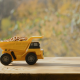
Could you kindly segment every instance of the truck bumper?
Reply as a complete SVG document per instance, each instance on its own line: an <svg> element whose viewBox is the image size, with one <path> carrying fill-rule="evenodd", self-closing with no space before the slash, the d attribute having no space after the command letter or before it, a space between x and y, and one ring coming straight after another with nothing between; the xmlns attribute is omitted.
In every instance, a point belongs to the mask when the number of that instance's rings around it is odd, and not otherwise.
<svg viewBox="0 0 80 80"><path fill-rule="evenodd" d="M37 55L37 58L40 59L44 59L44 55L43 57L44 53L43 49L41 49L40 55Z"/></svg>

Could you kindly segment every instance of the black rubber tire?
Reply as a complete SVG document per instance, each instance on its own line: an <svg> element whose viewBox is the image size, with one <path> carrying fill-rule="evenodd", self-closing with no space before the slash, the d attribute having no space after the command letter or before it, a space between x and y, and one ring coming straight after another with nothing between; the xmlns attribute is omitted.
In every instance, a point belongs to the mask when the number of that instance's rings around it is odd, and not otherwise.
<svg viewBox="0 0 80 80"><path fill-rule="evenodd" d="M12 59L10 54L7 53L3 53L5 54L2 54L1 59L1 63L4 65L9 65L11 63Z"/></svg>
<svg viewBox="0 0 80 80"><path fill-rule="evenodd" d="M37 57L35 53L29 53L27 54L25 59L28 64L31 65L35 64L37 60ZM32 60L30 60L31 57Z"/></svg>

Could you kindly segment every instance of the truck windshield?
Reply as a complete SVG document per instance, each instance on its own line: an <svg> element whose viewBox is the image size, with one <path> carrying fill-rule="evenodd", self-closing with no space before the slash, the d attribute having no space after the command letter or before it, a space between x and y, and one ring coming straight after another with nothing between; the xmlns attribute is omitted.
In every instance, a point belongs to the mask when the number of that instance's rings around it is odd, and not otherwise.
<svg viewBox="0 0 80 80"><path fill-rule="evenodd" d="M30 49L35 48L40 48L40 46L39 42L33 42L31 43L29 48L32 48Z"/></svg>

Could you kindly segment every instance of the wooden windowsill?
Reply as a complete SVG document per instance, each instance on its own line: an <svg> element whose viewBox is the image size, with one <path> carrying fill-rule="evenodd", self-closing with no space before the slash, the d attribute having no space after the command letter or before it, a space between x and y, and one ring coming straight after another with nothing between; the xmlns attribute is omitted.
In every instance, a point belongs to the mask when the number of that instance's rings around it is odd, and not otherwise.
<svg viewBox="0 0 80 80"><path fill-rule="evenodd" d="M39 74L46 73L50 73L48 74L53 73L80 73L80 57L44 57L46 58L39 60L41 59L38 60L36 64L32 65L29 65L25 62L27 61L13 61L10 65L6 66L5 66L0 63L0 73L12 73L10 74L17 73L15 74L20 73L27 73L32 74L41 73Z"/></svg>
<svg viewBox="0 0 80 80"><path fill-rule="evenodd" d="M10 64L11 65L5 66L0 63L0 80L80 80L80 57L45 57L44 59L38 60L36 64L34 65L29 65L24 61L15 61Z"/></svg>

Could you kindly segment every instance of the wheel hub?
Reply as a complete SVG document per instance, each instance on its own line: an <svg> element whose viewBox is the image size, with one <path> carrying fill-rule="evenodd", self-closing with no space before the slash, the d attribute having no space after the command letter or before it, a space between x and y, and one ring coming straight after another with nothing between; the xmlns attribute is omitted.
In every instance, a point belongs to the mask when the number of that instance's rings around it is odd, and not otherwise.
<svg viewBox="0 0 80 80"><path fill-rule="evenodd" d="M7 56L5 56L1 59L5 62L8 62L9 61L9 57Z"/></svg>
<svg viewBox="0 0 80 80"><path fill-rule="evenodd" d="M30 62L33 62L35 58L33 57L35 56L30 55L28 58L29 63Z"/></svg>

